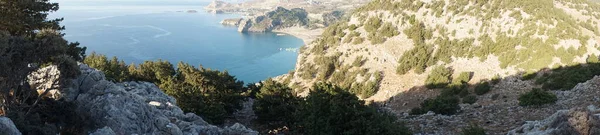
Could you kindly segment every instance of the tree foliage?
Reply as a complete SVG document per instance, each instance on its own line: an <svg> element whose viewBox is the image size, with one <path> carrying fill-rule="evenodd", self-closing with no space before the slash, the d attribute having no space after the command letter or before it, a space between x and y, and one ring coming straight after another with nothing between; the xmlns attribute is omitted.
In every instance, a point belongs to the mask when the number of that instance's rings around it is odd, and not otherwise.
<svg viewBox="0 0 600 135"><path fill-rule="evenodd" d="M459 98L455 96L439 96L433 99L426 99L422 104L421 102L421 107L415 108L413 108L410 112L411 115L425 114L429 111L433 111L434 113L446 115L452 115L456 113L460 110L459 102Z"/></svg>
<svg viewBox="0 0 600 135"><path fill-rule="evenodd" d="M261 83L260 87L260 91L256 94L256 100L253 107L254 111L257 116L257 120L262 124L267 125L271 129L279 128L286 126L291 127L294 121L294 112L296 112L300 99L293 94L293 90L285 85L274 81L271 79L267 79Z"/></svg>
<svg viewBox="0 0 600 135"><path fill-rule="evenodd" d="M485 81L487 82L482 82L476 85L474 89L475 93L478 95L482 95L487 93L491 90L491 86L489 82Z"/></svg>
<svg viewBox="0 0 600 135"><path fill-rule="evenodd" d="M53 3L48 0L3 0L0 4L0 31L5 31L12 35L25 35L30 36L34 35L36 30L48 29L55 30L62 30L65 28L61 26L60 27L59 22L63 20L62 18L50 20L47 19L48 13L57 11L59 7L58 3Z"/></svg>
<svg viewBox="0 0 600 135"><path fill-rule="evenodd" d="M379 114L374 108L364 105L363 101L359 100L352 94L347 92L336 86L329 84L319 83L314 86L312 90L305 100L300 106L297 116L301 130L304 134L359 134L363 135L398 134L411 134L411 132L406 128L400 125L394 117L386 114Z"/></svg>
<svg viewBox="0 0 600 135"><path fill-rule="evenodd" d="M430 74L427 78L425 83L427 88L433 89L434 88L442 88L446 86L451 82L452 70L443 66L439 66L435 68L434 68Z"/></svg>
<svg viewBox="0 0 600 135"><path fill-rule="evenodd" d="M146 61L137 65L132 64L127 67L124 62L115 57L109 60L103 55L93 53L83 61L93 68L103 71L109 79L118 82L135 80L136 81L146 81L155 83L157 85L169 95L176 98L179 106L186 112L192 112L202 116L209 122L215 124L222 124L227 117L231 116L231 114L241 107L241 103L244 99L243 93L245 89L242 82L225 72L207 69L202 67L197 68L186 63L179 62L176 69L170 62L162 60L152 61Z"/></svg>
<svg viewBox="0 0 600 135"><path fill-rule="evenodd" d="M552 93L542 90L543 89L534 88L533 90L524 94L520 95L518 99L519 101L519 105L524 106L540 106L546 104L550 104L556 102L558 99L556 95Z"/></svg>
<svg viewBox="0 0 600 135"><path fill-rule="evenodd" d="M61 72L61 75L58 81L52 83L60 85L67 84L70 79L79 75L79 68L75 62L81 60L84 56L85 48L79 47L79 43L70 43L63 38L62 29L59 23L61 19L47 20L47 13L58 10L58 4L49 2L46 0L19 0L15 1L0 1L0 89L2 114L12 119L19 130L25 134L56 134L61 131L65 133L80 134L81 132L71 130L83 121L79 121L73 113L73 109L67 102L59 100L49 99L42 96L35 90L28 85L28 80L27 75L40 68L49 65L56 65ZM42 91L47 91L50 89L46 89Z"/></svg>

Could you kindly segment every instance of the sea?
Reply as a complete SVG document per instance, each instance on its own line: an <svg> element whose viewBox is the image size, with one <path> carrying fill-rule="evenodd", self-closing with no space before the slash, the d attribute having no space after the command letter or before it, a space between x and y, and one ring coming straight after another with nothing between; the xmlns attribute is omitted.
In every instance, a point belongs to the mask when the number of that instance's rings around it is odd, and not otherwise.
<svg viewBox="0 0 600 135"><path fill-rule="evenodd" d="M50 13L49 18L64 18L61 24L65 26L65 38L71 42L78 42L87 47L87 54L94 52L111 57L115 56L127 63L139 63L150 60L167 60L176 66L178 62L185 62L195 66L200 66L216 70L225 71L246 83L251 83L284 74L294 69L298 53L296 51L305 43L300 39L289 35L273 33L238 33L236 27L224 26L220 24L223 19L241 17L237 14L213 14L205 12L202 7L209 3L189 1L184 2L158 1L151 2L139 1L120 2L102 1L91 2L71 0L59 1L60 7L58 12Z"/></svg>

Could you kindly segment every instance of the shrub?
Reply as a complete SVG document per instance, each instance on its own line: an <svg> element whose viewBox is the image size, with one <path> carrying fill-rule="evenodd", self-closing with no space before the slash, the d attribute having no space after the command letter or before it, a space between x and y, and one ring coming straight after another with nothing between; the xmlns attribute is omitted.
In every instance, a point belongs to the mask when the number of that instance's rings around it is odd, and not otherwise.
<svg viewBox="0 0 600 135"><path fill-rule="evenodd" d="M491 84L490 86L489 82L484 82L480 83L476 85L474 90L475 94L480 95L482 95L488 93L491 89Z"/></svg>
<svg viewBox="0 0 600 135"><path fill-rule="evenodd" d="M386 22L381 28L381 29L378 33L382 35L380 36L388 37L392 37L398 35L399 35L399 31L397 30L396 25L395 27L392 23Z"/></svg>
<svg viewBox="0 0 600 135"><path fill-rule="evenodd" d="M296 110L298 104L300 100L293 94L293 90L285 85L274 81L271 79L263 81L259 92L256 96L255 102L253 106L254 111L256 114L258 122L262 124L267 125L269 129L279 128L285 126L290 126L294 120L293 114Z"/></svg>
<svg viewBox="0 0 600 135"><path fill-rule="evenodd" d="M586 58L587 63L599 63L600 62L600 58L598 56L594 55L589 55L591 56L588 56L587 60Z"/></svg>
<svg viewBox="0 0 600 135"><path fill-rule="evenodd" d="M451 115L455 114L459 109L460 111L459 101L458 97L454 96L439 96L433 99L427 99L423 102L419 108L415 108L411 110L410 114L413 115L417 115L427 113L428 111L432 111L439 114L447 115Z"/></svg>
<svg viewBox="0 0 600 135"><path fill-rule="evenodd" d="M394 116L384 113L380 113L373 107L367 106L355 96L336 86L329 84L319 83L314 85L313 89L301 104L297 113L295 113L298 121L298 127L301 133L306 134L359 134L370 135L391 134L408 135L412 134L403 124L398 122Z"/></svg>
<svg viewBox="0 0 600 135"><path fill-rule="evenodd" d="M478 99L477 100L477 96L473 95L469 95L465 97L462 99L462 102L467 104L471 104L475 103Z"/></svg>
<svg viewBox="0 0 600 135"><path fill-rule="evenodd" d="M433 69L431 73L427 78L425 83L427 88L431 89L438 88L442 88L448 85L451 81L452 72L450 69L443 66L438 66Z"/></svg>
<svg viewBox="0 0 600 135"><path fill-rule="evenodd" d="M357 29L358 27L354 24L350 24L352 25L348 25L350 26L348 27L350 31L353 31Z"/></svg>
<svg viewBox="0 0 600 135"><path fill-rule="evenodd" d="M496 84L500 83L501 79L500 75L496 75L491 79L491 83L495 85Z"/></svg>
<svg viewBox="0 0 600 135"><path fill-rule="evenodd" d="M522 80L530 80L535 78L536 76L537 78L537 73L535 72L527 72L529 73L524 73L522 76Z"/></svg>
<svg viewBox="0 0 600 135"><path fill-rule="evenodd" d="M356 57L352 64L354 67L359 67L363 65L365 61L366 60L362 57L364 56L360 56Z"/></svg>
<svg viewBox="0 0 600 135"><path fill-rule="evenodd" d="M360 37L356 37L356 39L355 37L352 43L353 44L355 45L360 44L364 42L364 38Z"/></svg>
<svg viewBox="0 0 600 135"><path fill-rule="evenodd" d="M382 21L377 17L372 17L367 20L366 24L364 24L364 28L367 32L372 33L376 32L381 26L382 25Z"/></svg>
<svg viewBox="0 0 600 135"><path fill-rule="evenodd" d="M469 95L468 94L467 84L460 84L454 83L449 85L443 89L439 96L452 96L464 94L466 93L467 94L463 96ZM463 97L462 95L461 97Z"/></svg>
<svg viewBox="0 0 600 135"><path fill-rule="evenodd" d="M477 126L470 126L467 128L463 129L462 133L460 134L463 135L486 135L485 131L486 130L481 127Z"/></svg>
<svg viewBox="0 0 600 135"><path fill-rule="evenodd" d="M591 63L587 65L578 65L569 67L565 67L553 70L553 72L549 75L545 75L541 77L536 81L538 84L542 84L542 89L555 90L569 90L576 86L578 83L582 83L593 78L595 76L600 74L600 64L595 63Z"/></svg>
<svg viewBox="0 0 600 135"><path fill-rule="evenodd" d="M454 83L467 83L472 79L473 73L474 72L461 72L458 77L457 76L454 80L453 78Z"/></svg>
<svg viewBox="0 0 600 135"><path fill-rule="evenodd" d="M557 101L557 97L555 94L542 90L543 89L534 88L533 90L527 93L520 95L519 99L518 97L519 103L519 105L524 106L539 106L541 105L554 103Z"/></svg>
<svg viewBox="0 0 600 135"><path fill-rule="evenodd" d="M83 62L89 66L96 69L100 70L104 72L108 80L119 82L130 80L131 75L130 75L128 67L123 60L119 61L117 57L114 57L109 61L106 56L101 54L97 54L93 51L90 55L85 58Z"/></svg>

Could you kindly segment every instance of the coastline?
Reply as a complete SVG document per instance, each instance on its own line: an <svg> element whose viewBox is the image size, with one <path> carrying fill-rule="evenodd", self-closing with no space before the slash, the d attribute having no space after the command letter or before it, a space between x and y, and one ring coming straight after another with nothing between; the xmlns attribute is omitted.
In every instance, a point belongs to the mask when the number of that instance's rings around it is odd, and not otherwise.
<svg viewBox="0 0 600 135"><path fill-rule="evenodd" d="M324 28L313 29L309 29L302 27L288 27L290 28L285 28L276 30L272 30L272 32L277 33L281 33L290 35L303 40L304 41L304 45L306 45L310 43L316 39L321 35L324 30Z"/></svg>
<svg viewBox="0 0 600 135"><path fill-rule="evenodd" d="M311 29L313 30L302 27L291 27L287 28L275 30L271 31L278 34L285 34L293 36L302 40L303 40L304 44L303 46L305 46L309 44L320 36L323 32L325 28ZM284 82L284 78L290 77L290 73L286 73L278 76L272 77L272 79L278 82ZM291 70L295 70L296 66L294 69Z"/></svg>

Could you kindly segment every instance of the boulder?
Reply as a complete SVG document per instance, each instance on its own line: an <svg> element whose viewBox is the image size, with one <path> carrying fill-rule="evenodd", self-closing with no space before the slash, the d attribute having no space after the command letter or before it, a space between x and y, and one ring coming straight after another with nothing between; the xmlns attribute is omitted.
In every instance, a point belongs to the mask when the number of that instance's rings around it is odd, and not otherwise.
<svg viewBox="0 0 600 135"><path fill-rule="evenodd" d="M560 110L551 116L543 120L537 121L529 121L522 126L512 130L507 134L512 135L596 135L600 134L600 109L592 105L591 105L586 108L576 108L568 110Z"/></svg>
<svg viewBox="0 0 600 135"><path fill-rule="evenodd" d="M9 118L5 117L0 117L0 135L21 135L21 133L16 127L13 122Z"/></svg>

